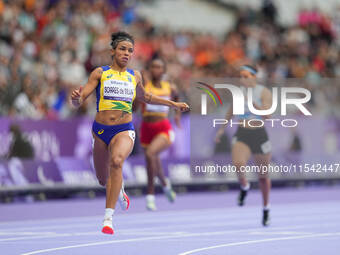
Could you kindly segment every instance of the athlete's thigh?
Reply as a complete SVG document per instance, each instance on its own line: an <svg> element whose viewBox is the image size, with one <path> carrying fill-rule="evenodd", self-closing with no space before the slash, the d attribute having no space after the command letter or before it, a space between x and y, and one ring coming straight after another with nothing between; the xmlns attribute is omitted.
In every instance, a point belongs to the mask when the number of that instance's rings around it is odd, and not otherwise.
<svg viewBox="0 0 340 255"><path fill-rule="evenodd" d="M266 153L268 154L254 154L254 161L257 166L268 166L270 162L271 158L271 153ZM268 169L262 167L262 168L259 169L259 177L266 177L268 174Z"/></svg>
<svg viewBox="0 0 340 255"><path fill-rule="evenodd" d="M233 144L232 149L232 160L234 164L247 164L248 160L250 159L251 153L249 146L242 142L238 141L237 141Z"/></svg>
<svg viewBox="0 0 340 255"><path fill-rule="evenodd" d="M116 157L122 158L124 160L127 158L132 151L134 145L134 141L131 137L130 134L131 130L127 130L129 131L124 131L119 133L114 136L109 145L109 151L111 158Z"/></svg>
<svg viewBox="0 0 340 255"><path fill-rule="evenodd" d="M168 138L164 135L162 134L158 134L160 135L155 136L153 140L151 142L147 148L148 152L154 154L158 154L169 147L171 144Z"/></svg>
<svg viewBox="0 0 340 255"><path fill-rule="evenodd" d="M107 177L108 171L108 163L109 157L108 150L107 146L104 141L103 141L95 135L93 134L94 143L93 146L93 157L94 165L96 172L97 176L103 177Z"/></svg>

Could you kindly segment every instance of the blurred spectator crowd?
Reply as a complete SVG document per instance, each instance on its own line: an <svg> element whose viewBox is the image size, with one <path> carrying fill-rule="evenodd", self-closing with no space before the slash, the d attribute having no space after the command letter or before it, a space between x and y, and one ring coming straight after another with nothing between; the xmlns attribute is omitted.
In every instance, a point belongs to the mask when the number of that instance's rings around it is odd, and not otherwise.
<svg viewBox="0 0 340 255"><path fill-rule="evenodd" d="M162 56L167 62L167 78L177 84L184 99L189 92L191 78L214 77L235 77L237 68L242 64L255 63L259 70L259 77L269 83L287 78L306 78L312 89L320 88L324 77L333 78L340 77L340 12L335 10L333 15L326 15L317 10L301 10L294 26L283 27L277 23L275 6L263 6L261 10L243 9L235 10L235 28L222 36L217 36L186 31L172 31L167 28L154 26L146 17L139 17L136 13L137 1L109 0L88 1L42 0L0 0L0 116L7 116L39 119L43 118L54 119L62 119L81 114L94 114L94 96L82 108L75 112L68 102L68 95L71 90L85 83L90 72L96 67L110 63L110 33L120 30L126 30L136 38L135 52L131 66L140 70L145 69L149 60L156 54ZM335 84L322 101L340 102L339 84Z"/></svg>

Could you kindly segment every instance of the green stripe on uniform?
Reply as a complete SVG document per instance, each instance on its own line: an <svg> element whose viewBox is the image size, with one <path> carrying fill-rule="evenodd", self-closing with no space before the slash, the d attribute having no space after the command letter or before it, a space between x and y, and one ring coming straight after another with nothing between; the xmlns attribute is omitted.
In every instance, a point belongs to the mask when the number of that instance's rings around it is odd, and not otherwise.
<svg viewBox="0 0 340 255"><path fill-rule="evenodd" d="M120 110L125 111L131 113L132 111L132 103L130 102L112 102L113 106L111 109L114 110Z"/></svg>

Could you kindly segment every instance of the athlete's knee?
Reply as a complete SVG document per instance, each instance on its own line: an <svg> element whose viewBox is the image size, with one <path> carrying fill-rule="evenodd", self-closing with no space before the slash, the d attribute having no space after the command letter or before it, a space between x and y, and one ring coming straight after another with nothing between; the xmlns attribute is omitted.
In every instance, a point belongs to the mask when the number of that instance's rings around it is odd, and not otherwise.
<svg viewBox="0 0 340 255"><path fill-rule="evenodd" d="M152 149L148 148L147 147L145 154L148 159L153 159L156 155L156 154Z"/></svg>
<svg viewBox="0 0 340 255"><path fill-rule="evenodd" d="M270 180L269 177L268 173L259 173L259 177L258 175L259 181L265 182L269 180Z"/></svg>
<svg viewBox="0 0 340 255"><path fill-rule="evenodd" d="M233 163L234 166L239 170L241 167L246 165L246 162L242 160L234 160Z"/></svg>
<svg viewBox="0 0 340 255"><path fill-rule="evenodd" d="M258 178L260 182L270 182L270 177L268 171L264 171L263 169L259 171L258 174Z"/></svg>
<svg viewBox="0 0 340 255"><path fill-rule="evenodd" d="M121 169L123 165L124 161L124 157L123 156L118 154L119 155L116 155L112 156L110 164L110 168L113 169Z"/></svg>

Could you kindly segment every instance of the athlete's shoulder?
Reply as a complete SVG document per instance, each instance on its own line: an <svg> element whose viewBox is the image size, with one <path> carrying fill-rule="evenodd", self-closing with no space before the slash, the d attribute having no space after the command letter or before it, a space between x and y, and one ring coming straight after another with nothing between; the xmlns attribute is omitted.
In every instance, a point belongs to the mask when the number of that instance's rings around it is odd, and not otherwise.
<svg viewBox="0 0 340 255"><path fill-rule="evenodd" d="M104 70L100 67L95 68L91 73L90 76L96 79L100 79L102 75L103 71Z"/></svg>
<svg viewBox="0 0 340 255"><path fill-rule="evenodd" d="M135 72L137 72L133 69L131 69L127 68L126 71L130 74L134 76L135 76Z"/></svg>
<svg viewBox="0 0 340 255"><path fill-rule="evenodd" d="M105 71L102 66L98 66L100 67L95 67L97 68L93 69L92 73L101 74Z"/></svg>
<svg viewBox="0 0 340 255"><path fill-rule="evenodd" d="M98 67L95 69L100 69L103 71L101 72L107 71L111 68L110 67L109 65L106 65Z"/></svg>

